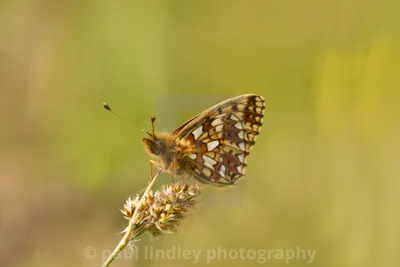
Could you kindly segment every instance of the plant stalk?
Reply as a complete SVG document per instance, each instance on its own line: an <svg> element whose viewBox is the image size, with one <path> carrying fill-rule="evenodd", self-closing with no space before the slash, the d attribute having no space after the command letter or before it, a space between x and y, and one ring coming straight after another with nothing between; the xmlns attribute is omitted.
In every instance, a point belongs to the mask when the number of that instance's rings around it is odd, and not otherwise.
<svg viewBox="0 0 400 267"><path fill-rule="evenodd" d="M102 267L106 267L110 265L111 263L117 256L126 246L129 243L130 237L133 231L135 226L138 219L138 214L139 208L135 209L134 213L131 219L130 219L128 227L125 229L125 233L119 243L116 247L113 252L107 259L102 266ZM164 166L162 166L157 173L152 179L148 185L139 202L138 207L142 205L144 201L146 196L151 189L156 179L163 169Z"/></svg>

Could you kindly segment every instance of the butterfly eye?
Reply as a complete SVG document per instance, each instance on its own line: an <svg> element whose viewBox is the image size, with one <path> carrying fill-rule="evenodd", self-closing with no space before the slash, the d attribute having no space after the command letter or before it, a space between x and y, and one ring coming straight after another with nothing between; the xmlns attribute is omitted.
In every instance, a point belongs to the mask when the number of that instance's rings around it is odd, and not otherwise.
<svg viewBox="0 0 400 267"><path fill-rule="evenodd" d="M164 140L160 139L156 139L155 141L155 145L158 150L163 149L165 148L165 144Z"/></svg>

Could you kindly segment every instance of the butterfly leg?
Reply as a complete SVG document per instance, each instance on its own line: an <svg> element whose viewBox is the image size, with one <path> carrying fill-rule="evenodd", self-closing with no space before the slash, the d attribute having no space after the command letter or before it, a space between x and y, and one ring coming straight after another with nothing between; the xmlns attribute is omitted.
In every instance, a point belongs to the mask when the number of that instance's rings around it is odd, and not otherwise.
<svg viewBox="0 0 400 267"><path fill-rule="evenodd" d="M153 177L152 170L152 166L155 165L158 169L159 171L160 169L163 165L153 160L150 160L149 163L150 178L150 182L152 181Z"/></svg>
<svg viewBox="0 0 400 267"><path fill-rule="evenodd" d="M182 176L182 182L185 184L187 184L189 179L190 179L191 175L187 175L189 176Z"/></svg>
<svg viewBox="0 0 400 267"><path fill-rule="evenodd" d="M175 169L173 165L171 166L172 174L172 183L174 183L174 175Z"/></svg>

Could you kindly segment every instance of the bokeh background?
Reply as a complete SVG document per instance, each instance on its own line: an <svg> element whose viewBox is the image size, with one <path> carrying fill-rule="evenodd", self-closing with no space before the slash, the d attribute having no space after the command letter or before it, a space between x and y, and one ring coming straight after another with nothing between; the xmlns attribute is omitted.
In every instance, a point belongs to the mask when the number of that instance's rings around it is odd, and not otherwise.
<svg viewBox="0 0 400 267"><path fill-rule="evenodd" d="M183 221L178 233L155 239L145 234L137 244L139 248L169 249L174 248L204 250L197 265L205 265L206 249L245 250L280 249L316 249L313 266L399 266L400 233L399 176L400 126L399 122L400 78L400 2L394 0L284 1L35 1L18 0L0 2L0 266L100 266L105 255L115 247L126 224L119 211L127 196L141 191L148 181L148 159L142 145L143 132L116 118L102 108L101 104L106 101L117 111L145 129L150 130L150 115L157 115L157 130L173 131L180 123L222 100L244 93L263 94L267 104L263 129L249 159L248 175L232 190L217 190L211 187L204 188L202 201L192 215ZM110 266L191 266L193 262L182 259L131 259L128 252ZM212 260L207 266L259 266L257 259ZM272 258L262 265L287 266L285 259ZM310 266L304 258L289 261L290 266ZM170 177L163 173L157 186L169 181ZM97 253L92 258L84 253L89 246Z"/></svg>

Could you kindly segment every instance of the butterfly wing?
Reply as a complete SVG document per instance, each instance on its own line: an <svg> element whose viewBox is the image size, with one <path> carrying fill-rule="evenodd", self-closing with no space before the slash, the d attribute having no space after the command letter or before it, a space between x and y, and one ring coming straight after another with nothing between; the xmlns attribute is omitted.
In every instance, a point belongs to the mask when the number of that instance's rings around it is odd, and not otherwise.
<svg viewBox="0 0 400 267"><path fill-rule="evenodd" d="M201 115L202 114L199 114L194 117L190 119L184 123L171 134L173 135L179 135L179 134L182 130L184 128L190 123Z"/></svg>
<svg viewBox="0 0 400 267"><path fill-rule="evenodd" d="M194 177L202 182L221 186L234 184L236 180L245 175L245 171L247 164L247 157L251 148L254 144L262 125L265 103L262 96L252 94L248 94L229 99L216 105L201 113L185 123L174 132L178 138L192 152L188 155L188 159Z"/></svg>

